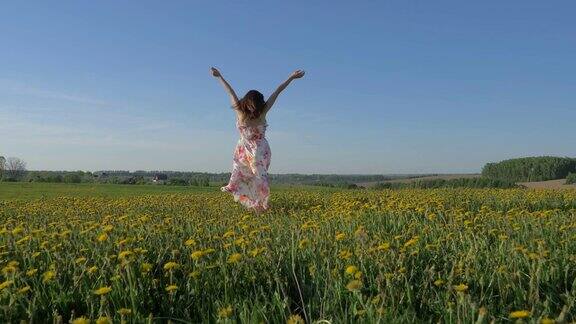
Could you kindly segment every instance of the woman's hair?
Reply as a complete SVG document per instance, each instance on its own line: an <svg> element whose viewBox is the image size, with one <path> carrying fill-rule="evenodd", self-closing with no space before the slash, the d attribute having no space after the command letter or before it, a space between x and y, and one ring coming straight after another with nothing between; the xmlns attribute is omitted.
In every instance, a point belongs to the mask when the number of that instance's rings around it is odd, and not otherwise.
<svg viewBox="0 0 576 324"><path fill-rule="evenodd" d="M256 90L251 90L246 93L244 97L238 101L234 108L241 112L244 118L250 119L250 120L259 118L262 113L264 112L266 104L263 94Z"/></svg>

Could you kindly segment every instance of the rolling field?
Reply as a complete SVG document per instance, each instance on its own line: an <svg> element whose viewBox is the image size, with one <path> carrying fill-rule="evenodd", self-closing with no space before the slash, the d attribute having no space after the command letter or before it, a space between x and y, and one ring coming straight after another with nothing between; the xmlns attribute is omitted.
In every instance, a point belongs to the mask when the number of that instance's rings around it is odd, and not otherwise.
<svg viewBox="0 0 576 324"><path fill-rule="evenodd" d="M96 186L24 187L1 183L0 190L0 321L93 321L98 323L159 321L188 322L241 322L300 323L306 321L408 323L425 321L490 323L521 320L537 323L570 322L576 320L576 190L450 189L381 191L286 188L272 191L271 211L260 215L250 214L234 203L231 197L212 188L194 190L186 187L122 186L104 187Z"/></svg>
<svg viewBox="0 0 576 324"><path fill-rule="evenodd" d="M0 182L0 200L9 199L26 199L49 198L65 196L70 197L120 197L135 196L149 194L184 193L214 191L215 187L165 186L167 185L129 185L107 184L93 184L89 183L77 184L53 183L29 183L17 182L13 183L7 182Z"/></svg>

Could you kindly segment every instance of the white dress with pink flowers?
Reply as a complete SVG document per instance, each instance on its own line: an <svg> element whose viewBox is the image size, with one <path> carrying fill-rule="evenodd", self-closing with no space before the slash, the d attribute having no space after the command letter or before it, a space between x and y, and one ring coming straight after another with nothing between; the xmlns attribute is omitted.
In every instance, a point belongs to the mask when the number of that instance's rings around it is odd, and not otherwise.
<svg viewBox="0 0 576 324"><path fill-rule="evenodd" d="M234 197L234 200L249 208L260 210L264 210L268 208L268 201L270 192L268 178L268 170L271 159L271 151L268 142L265 137L266 124L252 126L242 125L237 121L237 127L240 134L240 138L234 151L233 162L233 167L229 184L220 189L231 193Z"/></svg>

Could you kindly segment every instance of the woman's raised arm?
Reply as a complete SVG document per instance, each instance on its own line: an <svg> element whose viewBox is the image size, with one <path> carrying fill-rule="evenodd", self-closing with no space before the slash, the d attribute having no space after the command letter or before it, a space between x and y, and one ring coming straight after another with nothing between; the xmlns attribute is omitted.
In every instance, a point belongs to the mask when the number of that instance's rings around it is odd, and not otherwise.
<svg viewBox="0 0 576 324"><path fill-rule="evenodd" d="M211 67L211 71L212 75L218 79L225 89L229 95L232 106L237 106L238 101L239 101L237 96L233 89L230 85L223 77L220 72L220 71L213 67Z"/></svg>
<svg viewBox="0 0 576 324"><path fill-rule="evenodd" d="M264 110L265 113L269 111L271 109L275 102L279 94L289 85L292 80L300 78L304 76L305 72L302 70L296 70L290 75L288 79L281 84L269 97L266 103L265 112Z"/></svg>

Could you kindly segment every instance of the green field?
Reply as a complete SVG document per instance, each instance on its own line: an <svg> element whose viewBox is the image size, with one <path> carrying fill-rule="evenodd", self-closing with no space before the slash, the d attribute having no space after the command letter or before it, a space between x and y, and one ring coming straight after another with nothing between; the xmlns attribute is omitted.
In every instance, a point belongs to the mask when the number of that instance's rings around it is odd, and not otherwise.
<svg viewBox="0 0 576 324"><path fill-rule="evenodd" d="M0 200L7 199L27 199L48 198L64 196L71 197L116 197L146 195L155 194L178 193L206 192L218 190L218 187L202 187L180 186L154 185L130 185L108 184L94 184L90 183L82 184L44 183L0 182Z"/></svg>
<svg viewBox="0 0 576 324"><path fill-rule="evenodd" d="M523 321L534 323L571 323L576 317L576 190L468 189L337 190L299 187L272 189L271 211L258 215L248 212L215 187L203 188L157 186L5 184L0 185L0 322L48 322L73 323L166 322L169 318L172 322L317 323L417 323L421 322L480 323Z"/></svg>

